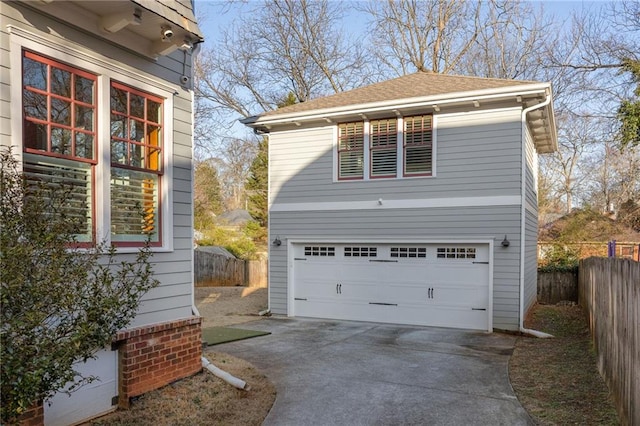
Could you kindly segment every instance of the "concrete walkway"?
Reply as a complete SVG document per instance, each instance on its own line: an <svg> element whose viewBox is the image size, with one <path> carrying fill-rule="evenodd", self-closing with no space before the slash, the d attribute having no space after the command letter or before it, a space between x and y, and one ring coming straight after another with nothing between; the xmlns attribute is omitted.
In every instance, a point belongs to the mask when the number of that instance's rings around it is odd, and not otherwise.
<svg viewBox="0 0 640 426"><path fill-rule="evenodd" d="M533 423L514 395L508 379L508 360L514 346L515 337L503 334L462 331L458 330L342 321L273 318L239 325L239 328L270 331L271 335L216 346L214 350L228 353L251 362L268 376L277 387L277 399L263 425L528 425Z"/></svg>

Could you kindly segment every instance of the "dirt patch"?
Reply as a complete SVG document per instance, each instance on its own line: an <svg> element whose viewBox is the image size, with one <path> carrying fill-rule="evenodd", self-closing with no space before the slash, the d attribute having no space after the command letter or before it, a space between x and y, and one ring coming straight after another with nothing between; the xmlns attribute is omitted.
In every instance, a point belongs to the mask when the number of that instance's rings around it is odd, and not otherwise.
<svg viewBox="0 0 640 426"><path fill-rule="evenodd" d="M568 424L587 424L614 425L619 423L608 389L598 371L587 324L581 308L577 306L561 306L537 305L525 323L526 327L555 335L553 339L540 339L529 337L519 337L509 364L510 381L521 403L537 424L545 425Z"/></svg>
<svg viewBox="0 0 640 426"><path fill-rule="evenodd" d="M267 288L237 287L199 287L195 289L195 303L203 319L202 327L225 326L244 323L261 319L259 312L267 309Z"/></svg>
<svg viewBox="0 0 640 426"><path fill-rule="evenodd" d="M226 354L214 351L215 347L203 350L203 355L207 357L214 365L247 382L250 387L248 391L239 390L206 371L143 395L135 399L128 410L119 410L87 424L96 425L158 426L181 425L261 425L276 399L276 390L272 383L250 363ZM267 289L261 288L233 287L204 287L195 289L196 306L203 318L203 327L234 325L262 319L257 313L267 308Z"/></svg>

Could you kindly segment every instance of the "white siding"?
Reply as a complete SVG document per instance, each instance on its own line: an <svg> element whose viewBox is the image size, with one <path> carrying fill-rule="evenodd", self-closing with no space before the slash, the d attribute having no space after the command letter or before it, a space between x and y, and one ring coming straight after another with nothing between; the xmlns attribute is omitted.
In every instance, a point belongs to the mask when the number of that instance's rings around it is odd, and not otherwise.
<svg viewBox="0 0 640 426"><path fill-rule="evenodd" d="M162 284L145 296L138 316L131 326L137 326L183 318L191 316L192 282L192 267L191 262L192 238L191 145L191 93L177 86L183 71L182 66L183 54L180 50L173 55L153 61L105 42L99 38L75 30L57 20L53 20L30 8L18 3L2 2L0 12L2 20L0 47L0 144L5 145L22 145L11 134L11 110L7 104L10 100L12 81L21 81L20 74L21 65L11 61L11 36L7 31L7 25L22 28L59 46L62 52L67 45L84 54L95 56L121 67L123 74L134 76L139 73L165 87L170 87L175 94L173 98L173 127L172 140L165 142L173 144L172 170L173 177L169 184L173 199L172 216L162 218L173 222L173 251L156 253L153 258L155 276ZM78 67L82 68L82 64L76 63ZM52 3L49 8L56 6Z"/></svg>

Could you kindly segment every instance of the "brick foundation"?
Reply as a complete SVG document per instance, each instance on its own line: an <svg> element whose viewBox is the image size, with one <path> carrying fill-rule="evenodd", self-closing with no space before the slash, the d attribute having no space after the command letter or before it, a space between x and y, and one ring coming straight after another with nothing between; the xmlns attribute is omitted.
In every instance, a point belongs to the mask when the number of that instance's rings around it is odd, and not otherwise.
<svg viewBox="0 0 640 426"><path fill-rule="evenodd" d="M40 426L44 425L44 410L42 402L37 403L39 404L35 404L16 419L16 424L20 426Z"/></svg>
<svg viewBox="0 0 640 426"><path fill-rule="evenodd" d="M114 339L119 351L119 406L127 409L131 398L161 387L180 379L194 374L201 370L201 356L202 352L201 333L201 317L192 318L140 327L119 332Z"/></svg>

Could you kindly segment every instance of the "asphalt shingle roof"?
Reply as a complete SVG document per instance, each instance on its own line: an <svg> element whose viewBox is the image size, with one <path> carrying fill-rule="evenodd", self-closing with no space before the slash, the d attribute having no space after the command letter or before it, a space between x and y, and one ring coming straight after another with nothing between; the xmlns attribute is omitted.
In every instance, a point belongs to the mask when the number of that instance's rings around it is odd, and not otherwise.
<svg viewBox="0 0 640 426"><path fill-rule="evenodd" d="M447 75L425 72L418 72L382 82L293 105L259 114L261 117L302 112L347 106L420 97L441 95L489 89L494 89L524 85L536 84L540 82Z"/></svg>

